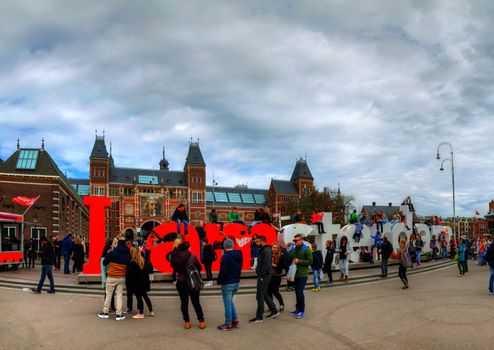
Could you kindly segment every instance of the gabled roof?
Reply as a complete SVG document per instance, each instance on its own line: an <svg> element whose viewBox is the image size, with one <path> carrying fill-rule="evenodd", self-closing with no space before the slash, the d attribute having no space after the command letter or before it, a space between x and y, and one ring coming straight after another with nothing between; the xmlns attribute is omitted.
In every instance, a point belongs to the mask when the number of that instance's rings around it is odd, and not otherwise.
<svg viewBox="0 0 494 350"><path fill-rule="evenodd" d="M160 186L160 185L169 186L187 186L185 175L185 173L181 171L157 170L132 168L110 168L110 175L109 180L110 184L113 183L133 184L135 180L139 184L139 176L155 176L158 183L151 183L151 185ZM144 183L140 183L143 185L148 185Z"/></svg>
<svg viewBox="0 0 494 350"><path fill-rule="evenodd" d="M297 188L296 190L295 184L291 181L282 180L278 180L272 179L272 183L277 194L290 194L297 195L299 194Z"/></svg>
<svg viewBox="0 0 494 350"><path fill-rule="evenodd" d="M109 156L104 139L104 136L96 136L96 139L91 153L90 158L101 159L108 159Z"/></svg>
<svg viewBox="0 0 494 350"><path fill-rule="evenodd" d="M206 166L206 164L203 158L198 142L191 142L189 146L188 155L187 153L186 161L185 165L193 165Z"/></svg>
<svg viewBox="0 0 494 350"><path fill-rule="evenodd" d="M298 179L307 179L312 180L314 179L312 175L305 159L301 158L296 161L296 164L292 174L291 181L294 181Z"/></svg>
<svg viewBox="0 0 494 350"><path fill-rule="evenodd" d="M385 214L388 219L388 220L392 220L394 214L400 210L400 206L378 206L366 205L362 208L365 209L369 216L372 216L374 212L376 212L380 210Z"/></svg>

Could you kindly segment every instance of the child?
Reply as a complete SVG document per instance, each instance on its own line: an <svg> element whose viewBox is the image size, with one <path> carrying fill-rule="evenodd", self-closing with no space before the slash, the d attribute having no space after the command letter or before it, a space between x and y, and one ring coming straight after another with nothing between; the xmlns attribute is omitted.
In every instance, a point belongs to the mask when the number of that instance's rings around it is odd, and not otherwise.
<svg viewBox="0 0 494 350"><path fill-rule="evenodd" d="M331 285L333 281L332 278L332 264L334 256L334 252L335 250L333 246L333 242L331 240L327 240L326 243L326 255L323 268L323 272L327 274L328 276L328 280L327 285Z"/></svg>
<svg viewBox="0 0 494 350"><path fill-rule="evenodd" d="M314 282L314 287L311 291L316 292L320 291L319 283L320 273L321 269L323 265L323 258L321 250L317 250L317 244L313 242L312 247L312 251L313 261L311 267L312 267Z"/></svg>

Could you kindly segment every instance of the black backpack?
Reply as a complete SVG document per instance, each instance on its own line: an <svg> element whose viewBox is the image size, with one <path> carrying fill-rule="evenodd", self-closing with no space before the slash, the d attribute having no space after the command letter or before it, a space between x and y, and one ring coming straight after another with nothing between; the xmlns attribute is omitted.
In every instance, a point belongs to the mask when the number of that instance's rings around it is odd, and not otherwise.
<svg viewBox="0 0 494 350"><path fill-rule="evenodd" d="M201 278L200 272L197 269L194 264L194 261L195 257L191 254L187 262L186 271L187 277L186 275L187 286L190 291L193 291L198 292L204 287L204 283Z"/></svg>

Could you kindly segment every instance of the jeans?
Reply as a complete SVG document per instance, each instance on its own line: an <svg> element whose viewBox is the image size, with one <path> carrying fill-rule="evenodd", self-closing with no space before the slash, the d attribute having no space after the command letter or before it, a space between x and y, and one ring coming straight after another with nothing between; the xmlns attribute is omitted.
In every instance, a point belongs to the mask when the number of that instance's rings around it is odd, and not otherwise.
<svg viewBox="0 0 494 350"><path fill-rule="evenodd" d="M479 253L478 258L479 256L479 265L481 266L485 265L484 253L482 252L483 253Z"/></svg>
<svg viewBox="0 0 494 350"><path fill-rule="evenodd" d="M447 257L447 248L445 247L443 248L441 248L441 254L443 259L446 259Z"/></svg>
<svg viewBox="0 0 494 350"><path fill-rule="evenodd" d="M296 276L294 282L295 286L296 300L296 310L299 312L304 312L305 310L305 304L304 289L306 285L307 281L307 276Z"/></svg>
<svg viewBox="0 0 494 350"><path fill-rule="evenodd" d="M383 233L383 225L382 221L378 221L377 223L376 221L376 229L379 230L380 233Z"/></svg>
<svg viewBox="0 0 494 350"><path fill-rule="evenodd" d="M204 321L204 316L202 308L200 302L200 291L193 291L189 290L186 283L181 281L182 280L177 280L176 287L180 297L181 305L181 311L185 322L190 322L190 319L188 311L189 296L199 321L202 322Z"/></svg>
<svg viewBox="0 0 494 350"><path fill-rule="evenodd" d="M317 225L318 233L319 234L325 233L324 228L324 224L321 222L316 222L313 224Z"/></svg>
<svg viewBox="0 0 494 350"><path fill-rule="evenodd" d="M231 326L234 321L238 320L238 316L236 308L233 302L233 297L237 292L239 288L239 283L234 283L232 284L222 285L221 288L225 314L225 325Z"/></svg>
<svg viewBox="0 0 494 350"><path fill-rule="evenodd" d="M50 264L48 265L42 265L41 272L41 278L40 278L37 290L41 291L42 288L46 277L48 276L48 278L50 282L50 290L52 291L55 289L53 276L52 271L52 265Z"/></svg>
<svg viewBox="0 0 494 350"><path fill-rule="evenodd" d="M346 259L340 259L339 261L340 269L340 273L345 276L348 276L349 274L349 262L348 258L344 258Z"/></svg>
<svg viewBox="0 0 494 350"><path fill-rule="evenodd" d="M381 276L383 277L387 277L388 273L388 258L382 258L381 263Z"/></svg>
<svg viewBox="0 0 494 350"><path fill-rule="evenodd" d="M54 258L54 264L55 268L59 270L60 269L61 257L61 253L55 253Z"/></svg>
<svg viewBox="0 0 494 350"><path fill-rule="evenodd" d="M70 272L69 266L70 260L70 254L66 252L63 253L64 261L64 274L69 274Z"/></svg>
<svg viewBox="0 0 494 350"><path fill-rule="evenodd" d="M139 314L143 314L144 312L144 307L143 298L150 312L154 311L153 310L151 301L149 298L146 291L146 293L142 294L135 294L136 296L137 302L137 306Z"/></svg>
<svg viewBox="0 0 494 350"><path fill-rule="evenodd" d="M489 291L490 293L494 293L494 266L489 266L490 271L489 286Z"/></svg>
<svg viewBox="0 0 494 350"><path fill-rule="evenodd" d="M177 219L177 233L181 234L180 233L180 224L183 223L184 225L184 233L187 234L188 232L188 222L187 220L183 220L183 221L179 219Z"/></svg>
<svg viewBox="0 0 494 350"><path fill-rule="evenodd" d="M256 295L257 305L256 318L261 319L263 318L264 308L264 303L266 303L273 314L277 312L276 306L273 301L268 294L268 286L272 277L269 275L262 278L258 277L257 280L257 291Z"/></svg>
<svg viewBox="0 0 494 350"><path fill-rule="evenodd" d="M466 271L467 273L466 266L466 261L458 261L458 267L460 275L464 275L465 273Z"/></svg>
<svg viewBox="0 0 494 350"><path fill-rule="evenodd" d="M233 220L232 223L237 223L241 224L245 226L245 223L241 220Z"/></svg>
<svg viewBox="0 0 494 350"><path fill-rule="evenodd" d="M313 271L314 287L315 288L319 288L319 281L320 273L320 269L314 269Z"/></svg>
<svg viewBox="0 0 494 350"><path fill-rule="evenodd" d="M421 250L417 250L415 251L416 257L416 264L419 265L420 265L421 261L421 255L422 251Z"/></svg>
<svg viewBox="0 0 494 350"><path fill-rule="evenodd" d="M212 281L212 270L211 272L212 266L212 262L210 263L204 263L204 265L206 273L206 281Z"/></svg>
<svg viewBox="0 0 494 350"><path fill-rule="evenodd" d="M268 294L271 299L273 299L273 296L277 299L280 305L280 306L284 305L284 301L279 289L281 282L282 277L281 276L275 276L273 275L270 282L268 286Z"/></svg>
<svg viewBox="0 0 494 350"><path fill-rule="evenodd" d="M123 315L123 291L125 283L125 278L118 278L108 277L106 281L106 296L104 304L103 312L108 314L111 304L114 291L115 293L116 315Z"/></svg>
<svg viewBox="0 0 494 350"><path fill-rule="evenodd" d="M407 268L403 266L400 263L399 267L399 271L398 273L400 278L405 285L409 284L408 283L407 274L406 276Z"/></svg>

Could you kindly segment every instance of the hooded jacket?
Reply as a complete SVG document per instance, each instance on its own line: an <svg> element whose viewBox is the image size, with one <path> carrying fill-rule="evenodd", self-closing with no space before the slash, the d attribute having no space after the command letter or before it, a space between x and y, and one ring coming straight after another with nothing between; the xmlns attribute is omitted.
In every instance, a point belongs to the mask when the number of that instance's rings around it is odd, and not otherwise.
<svg viewBox="0 0 494 350"><path fill-rule="evenodd" d="M311 265L312 269L314 270L318 270L322 268L323 264L323 258L321 250L314 250L313 252L312 250L313 261Z"/></svg>
<svg viewBox="0 0 494 350"><path fill-rule="evenodd" d="M67 236L62 240L61 250L62 249L62 254L68 254L72 253L74 243L71 237Z"/></svg>
<svg viewBox="0 0 494 350"><path fill-rule="evenodd" d="M176 208L173 215L172 216L172 221L176 221L175 222L178 220L184 221L188 221L188 217L186 212L184 208L184 210L180 210L177 208Z"/></svg>
<svg viewBox="0 0 494 350"><path fill-rule="evenodd" d="M297 246L291 250L288 254L288 258L292 261L296 258L299 260L297 266L296 277L308 277L308 266L312 264L313 260L312 252L310 248L304 244L300 246Z"/></svg>
<svg viewBox="0 0 494 350"><path fill-rule="evenodd" d="M267 276L270 276L272 271L272 257L271 246L264 245L263 247L260 247L259 251L259 255L257 261L256 273L259 278L263 278Z"/></svg>
<svg viewBox="0 0 494 350"><path fill-rule="evenodd" d="M54 249L51 243L50 242L46 242L42 247L41 256L41 265L52 265L54 261Z"/></svg>
<svg viewBox="0 0 494 350"><path fill-rule="evenodd" d="M192 254L189 250L182 251L177 249L173 251L168 255L171 265L177 274L177 280L184 283L187 283L187 276L186 269L189 259ZM194 255L193 263L196 268L199 272L203 269L197 258Z"/></svg>
<svg viewBox="0 0 494 350"><path fill-rule="evenodd" d="M129 250L125 245L125 241L119 241L117 247L110 252L103 261L103 265L108 266L108 278L126 278L126 271L131 259Z"/></svg>
<svg viewBox="0 0 494 350"><path fill-rule="evenodd" d="M242 252L239 250L233 250L229 251L225 251L221 259L220 270L217 279L217 285L225 285L232 284L240 282L240 278L242 267L243 261Z"/></svg>

